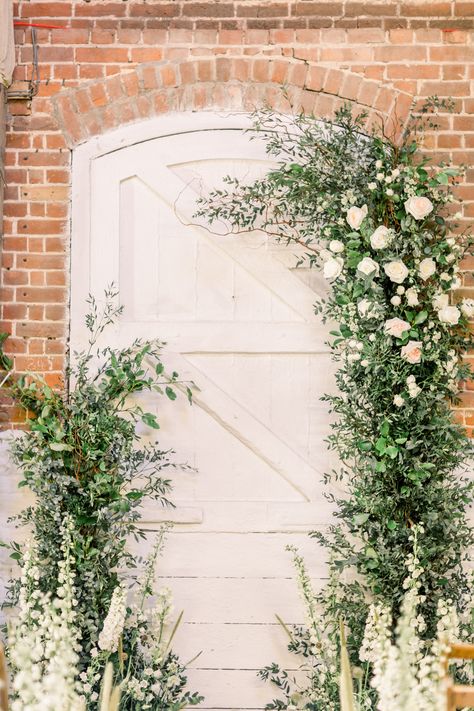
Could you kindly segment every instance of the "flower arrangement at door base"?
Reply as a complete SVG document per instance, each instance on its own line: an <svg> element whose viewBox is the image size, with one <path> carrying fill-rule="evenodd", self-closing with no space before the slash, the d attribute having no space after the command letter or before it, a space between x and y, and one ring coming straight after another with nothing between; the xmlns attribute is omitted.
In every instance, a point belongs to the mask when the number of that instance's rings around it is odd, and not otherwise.
<svg viewBox="0 0 474 711"><path fill-rule="evenodd" d="M169 592L154 590L155 564L163 546L165 530L160 532L145 568L144 576L134 595L133 579L140 561L128 549L129 540L143 541L145 533L140 526L140 507L147 498L160 507L172 505L168 498L172 483L164 474L175 466L168 451L162 451L158 443L141 445L137 429L138 422L158 431L159 424L155 414L143 410L135 396L148 391L175 400L180 389L191 399L190 385L178 381L178 373L167 375L161 357L162 343L138 341L120 350L96 345L105 330L119 315L122 309L115 307L116 291L109 290L103 310L92 297L86 323L89 333L88 350L75 354L75 364L69 373L71 387L63 392L53 391L42 379L29 375L11 379L11 396L28 412L30 428L12 443L13 457L24 477L20 485L30 488L36 501L17 517L18 525L28 525L32 535L31 549L12 543L12 556L20 562L23 577L10 582L10 604L20 606L20 621L13 625L9 655L14 668L13 700L14 711L32 711L38 707L23 694L23 681L32 686L32 698L43 697L62 669L63 678L56 691L69 689L63 703L52 695L51 711L75 711L83 706L89 711L99 708L101 681L108 664L112 661L120 691L120 710L150 709L154 711L173 711L199 703L203 698L187 690L185 667L172 650L171 603ZM58 648L56 630L65 634ZM63 545L58 547L58 532L63 530ZM34 635L45 641L32 645ZM42 660L35 659L36 648Z"/></svg>
<svg viewBox="0 0 474 711"><path fill-rule="evenodd" d="M358 668L370 601L380 601L389 615L391 633L395 633L405 602L406 559L412 554L414 526L423 526L424 533L418 546L420 606L426 627L421 635L425 640L436 638L441 601L450 600L460 615L472 581L464 570L474 537L465 512L472 500L472 483L464 473L473 449L464 429L456 420L451 407L459 403L460 386L471 374L464 355L472 343L469 320L474 317L474 299L463 297L462 259L471 252L472 239L460 226L453 196L463 171L451 165L432 166L422 152L425 131L436 131L436 113L450 111L449 102L432 98L415 114L400 140L390 139L382 129L364 135L364 115L353 116L349 106L342 107L330 121L300 114L291 117L268 110L255 113L253 131L266 141L267 150L277 167L250 184L227 177L228 188L213 191L201 200L197 215L229 224L229 235L258 229L298 250L298 264L320 268L331 289L327 299L316 302L314 311L332 324L330 348L339 368L336 377L339 393L323 397L335 418L327 443L338 455L342 466L324 478L345 486L345 496L327 495L336 505L336 520L327 533L314 532L314 539L329 552L331 580L338 580L317 597L323 608L324 655L338 648L340 617L347 624L347 646L353 667ZM323 680L332 676L333 659L321 660L314 651L320 647L302 631L293 633L292 646L311 661L311 675L321 676L321 696L301 704L311 709L340 708L336 687ZM269 668L265 673L287 692L287 678ZM276 700L269 708L286 708L293 703L287 693L284 702Z"/></svg>

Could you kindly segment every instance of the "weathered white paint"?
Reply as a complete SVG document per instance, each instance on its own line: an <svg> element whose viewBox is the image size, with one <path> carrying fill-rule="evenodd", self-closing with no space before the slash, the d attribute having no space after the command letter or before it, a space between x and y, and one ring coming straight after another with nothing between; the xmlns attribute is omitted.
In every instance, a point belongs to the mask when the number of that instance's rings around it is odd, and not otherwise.
<svg viewBox="0 0 474 711"><path fill-rule="evenodd" d="M262 234L231 236L213 233L192 219L196 196L221 182L226 173L252 179L271 167L262 142L251 140L243 131L250 124L247 115L176 114L117 131L83 144L74 152L71 335L73 351L84 345L85 299L90 291L100 299L107 284L117 283L125 313L107 341L122 346L138 336L166 340L165 364L197 384L192 408L183 397L173 404L144 397L144 404L160 416L162 445L176 449L178 460L193 464L197 472L181 471L175 478L176 525L160 565L159 576L174 589L177 609L184 608L186 621L175 641L185 660L202 650L189 676L206 697L205 708L261 708L274 692L255 677L255 670L273 660L294 664L285 651L285 637L272 614L277 611L290 622L302 621L302 614L285 545L293 542L304 552L318 586L325 574L324 555L307 535L307 530L327 525L332 512L322 493L321 474L333 465L323 441L329 430L329 416L318 396L334 387L324 327L312 311L315 297L326 289L319 275L295 269L295 249L269 242ZM152 531L167 514L149 505L144 511L145 526ZM155 435L143 427L144 437Z"/></svg>

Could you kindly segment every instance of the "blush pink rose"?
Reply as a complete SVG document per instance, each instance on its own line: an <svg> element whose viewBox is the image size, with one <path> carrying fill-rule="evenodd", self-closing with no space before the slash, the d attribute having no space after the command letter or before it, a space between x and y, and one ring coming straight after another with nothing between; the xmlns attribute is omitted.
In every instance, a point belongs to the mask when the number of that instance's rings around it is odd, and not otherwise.
<svg viewBox="0 0 474 711"><path fill-rule="evenodd" d="M416 364L421 361L422 349L422 341L409 341L406 345L402 347L401 352L401 357L409 363L412 364Z"/></svg>
<svg viewBox="0 0 474 711"><path fill-rule="evenodd" d="M399 318L393 318L386 321L385 324L384 329L387 334L397 338L401 338L404 333L411 328L409 323Z"/></svg>

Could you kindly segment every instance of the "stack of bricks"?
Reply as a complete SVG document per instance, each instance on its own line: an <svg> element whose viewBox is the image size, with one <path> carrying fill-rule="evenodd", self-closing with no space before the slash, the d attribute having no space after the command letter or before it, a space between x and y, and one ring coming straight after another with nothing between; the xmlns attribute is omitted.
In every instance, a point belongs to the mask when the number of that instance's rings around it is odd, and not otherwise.
<svg viewBox="0 0 474 711"><path fill-rule="evenodd" d="M277 84L284 82L303 91L302 98L322 88L326 102L315 105L322 114L336 107L338 99L346 98L384 113L397 96L405 112L407 101L421 102L430 95L454 98L454 113L441 116L441 132L428 137L428 148L438 158L472 165L474 154L474 4L471 0L384 0L377 2L298 0L201 0L58 0L21 0L14 5L17 22L59 26L38 29L40 88L33 101L10 100L8 110L4 236L2 252L2 329L11 333L7 351L15 357L16 369L41 372L54 385L61 379L67 354L69 275L71 147L92 135L161 112L182 108L203 109L219 102L219 95L234 108L248 109L252 98L275 96ZM19 25L16 30L17 62L12 90L24 90L31 75L33 55L31 29ZM462 200L463 228L468 227L474 216L474 169L470 168L457 193ZM474 391L467 384L458 416L468 428L474 426ZM473 260L465 260L463 295L474 297ZM10 408L6 414L6 424L21 425L19 414ZM263 95L256 87L265 86Z"/></svg>

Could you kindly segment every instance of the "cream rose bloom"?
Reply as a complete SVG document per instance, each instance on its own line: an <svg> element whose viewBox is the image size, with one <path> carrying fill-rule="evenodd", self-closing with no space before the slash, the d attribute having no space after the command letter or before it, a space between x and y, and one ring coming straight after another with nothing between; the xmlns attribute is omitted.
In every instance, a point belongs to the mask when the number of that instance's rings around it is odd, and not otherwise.
<svg viewBox="0 0 474 711"><path fill-rule="evenodd" d="M324 277L331 280L336 279L342 272L344 263L343 258L337 257L328 259L324 262L323 271Z"/></svg>
<svg viewBox="0 0 474 711"><path fill-rule="evenodd" d="M436 271L436 265L435 261L431 258L424 258L420 263L418 269L419 274L421 278L425 281L431 277Z"/></svg>
<svg viewBox="0 0 474 711"><path fill-rule="evenodd" d="M411 287L411 288L407 289L405 293L406 298L408 306L415 306L419 304L418 293L415 288Z"/></svg>
<svg viewBox="0 0 474 711"><path fill-rule="evenodd" d="M474 299L464 299L461 304L461 310L464 315L468 318L472 318L474 315Z"/></svg>
<svg viewBox="0 0 474 711"><path fill-rule="evenodd" d="M373 232L370 238L370 243L373 249L377 250L386 248L390 242L390 230L382 224Z"/></svg>
<svg viewBox="0 0 474 711"><path fill-rule="evenodd" d="M427 198L423 196L412 196L406 200L404 204L406 212L413 216L417 220L421 220L425 218L433 209L433 205L431 201Z"/></svg>
<svg viewBox="0 0 474 711"><path fill-rule="evenodd" d="M386 274L392 282L400 284L405 280L409 273L409 271L405 264L401 260L397 260L388 263L384 265L384 270Z"/></svg>
<svg viewBox="0 0 474 711"><path fill-rule="evenodd" d="M360 316L365 317L372 309L372 302L367 299L363 299L357 303L357 308Z"/></svg>
<svg viewBox="0 0 474 711"><path fill-rule="evenodd" d="M422 349L422 341L409 341L406 345L401 348L401 357L409 363L412 364L416 364L421 361Z"/></svg>
<svg viewBox="0 0 474 711"><path fill-rule="evenodd" d="M385 333L391 336L398 338L402 337L403 333L411 329L411 327L409 323L399 318L393 318L386 321L384 327Z"/></svg>
<svg viewBox="0 0 474 711"><path fill-rule="evenodd" d="M400 394L399 396L398 394L394 396L393 402L395 406L400 407L404 405L405 403L404 399Z"/></svg>
<svg viewBox="0 0 474 711"><path fill-rule="evenodd" d="M345 248L343 243L339 240L332 240L329 245L329 250L334 253L340 253L345 250L343 249Z"/></svg>
<svg viewBox="0 0 474 711"><path fill-rule="evenodd" d="M366 276L370 276L374 274L378 277L380 270L379 264L369 257L365 257L357 264L357 271L365 275Z"/></svg>
<svg viewBox="0 0 474 711"><path fill-rule="evenodd" d="M456 306L448 305L438 311L438 317L441 322L451 325L457 325L459 321L461 314L460 310Z"/></svg>
<svg viewBox="0 0 474 711"><path fill-rule="evenodd" d="M436 295L435 295L432 302L435 309L440 310L444 309L445 308L449 305L449 295L445 293L440 293Z"/></svg>
<svg viewBox="0 0 474 711"><path fill-rule="evenodd" d="M363 205L363 207L359 208L356 206L351 206L347 212L346 218L348 223L353 229L358 230L366 216L368 211L367 205Z"/></svg>

